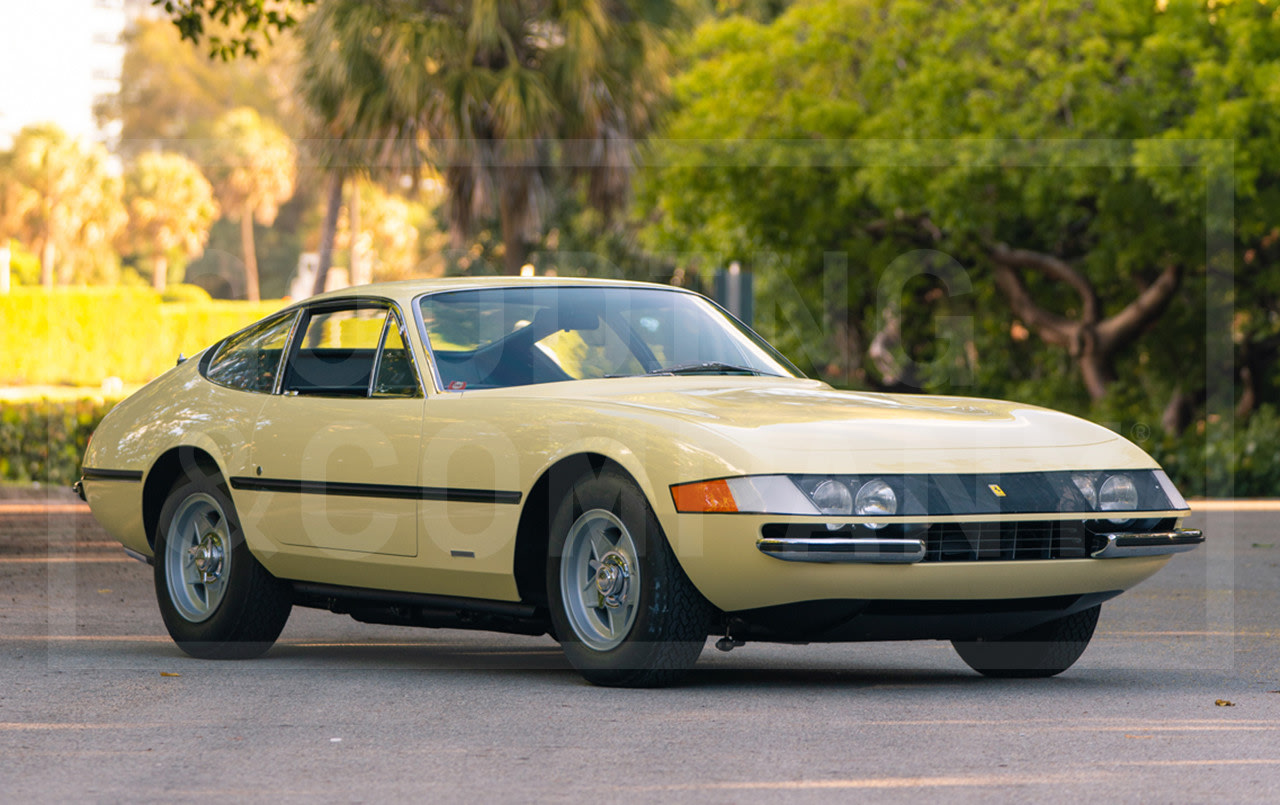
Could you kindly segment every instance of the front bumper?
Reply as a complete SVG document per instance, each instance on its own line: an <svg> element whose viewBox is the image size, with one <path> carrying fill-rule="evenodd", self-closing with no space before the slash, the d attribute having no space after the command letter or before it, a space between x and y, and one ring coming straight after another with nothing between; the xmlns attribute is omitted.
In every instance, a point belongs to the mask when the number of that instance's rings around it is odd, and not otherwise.
<svg viewBox="0 0 1280 805"><path fill-rule="evenodd" d="M1191 550L1205 541L1202 531L1193 529L1176 529L1168 532L1140 533L1115 533L1102 535L1106 541L1104 546L1092 552L1091 557L1101 559L1107 559L1140 556L1156 556L1183 552Z"/></svg>
<svg viewBox="0 0 1280 805"><path fill-rule="evenodd" d="M757 548L761 553L780 560L792 562L884 564L914 564L926 558L926 545L924 539L863 537L837 538L762 537L757 540ZM1104 545L1088 554L1094 559L1107 559L1166 555L1190 550L1204 542L1203 532L1191 529L1176 529L1171 531L1132 533L1111 533L1099 535L1104 541Z"/></svg>

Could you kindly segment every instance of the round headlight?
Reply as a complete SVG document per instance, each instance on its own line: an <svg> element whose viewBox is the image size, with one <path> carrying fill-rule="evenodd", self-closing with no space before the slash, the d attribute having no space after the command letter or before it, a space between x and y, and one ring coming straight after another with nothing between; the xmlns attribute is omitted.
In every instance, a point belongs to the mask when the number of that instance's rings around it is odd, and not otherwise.
<svg viewBox="0 0 1280 805"><path fill-rule="evenodd" d="M1072 479L1075 486L1091 508L1098 509L1098 495L1095 483L1091 476L1082 474L1073 474Z"/></svg>
<svg viewBox="0 0 1280 805"><path fill-rule="evenodd" d="M846 516L852 514L854 507L854 501L853 496L848 486L838 481L832 480L824 480L815 487L811 496L814 503L823 514Z"/></svg>
<svg viewBox="0 0 1280 805"><path fill-rule="evenodd" d="M1131 478L1125 475L1114 475L1107 478L1103 483L1098 493L1098 508L1103 511L1132 511L1138 509L1138 492L1135 484ZM1117 520L1113 518L1112 522L1124 522L1124 518Z"/></svg>
<svg viewBox="0 0 1280 805"><path fill-rule="evenodd" d="M896 495L888 483L880 479L874 479L862 485L856 495L854 509L856 514L860 516L894 515L897 511L898 505ZM884 525L876 523L866 523L867 527L877 529Z"/></svg>

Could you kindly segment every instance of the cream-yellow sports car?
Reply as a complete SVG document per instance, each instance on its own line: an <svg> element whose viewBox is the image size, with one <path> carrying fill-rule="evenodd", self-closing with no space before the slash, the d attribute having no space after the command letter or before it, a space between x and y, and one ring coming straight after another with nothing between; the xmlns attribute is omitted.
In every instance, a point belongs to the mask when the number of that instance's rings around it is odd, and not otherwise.
<svg viewBox="0 0 1280 805"><path fill-rule="evenodd" d="M1088 646L1102 604L1204 540L1199 532L1177 528L1189 508L1159 466L1140 449L1105 428L1039 407L988 400L847 392L807 378L761 338L701 295L651 283L547 279L435 280L365 286L306 299L234 334L174 368L113 409L91 438L78 487L97 519L134 557L153 565L159 609L175 643L194 657L245 658L268 651L294 606L323 608L367 622L551 634L586 680L603 685L649 686L673 683L693 665L710 634L724 651L751 640L796 642L946 639L974 670L993 676L1048 676L1067 669Z"/></svg>

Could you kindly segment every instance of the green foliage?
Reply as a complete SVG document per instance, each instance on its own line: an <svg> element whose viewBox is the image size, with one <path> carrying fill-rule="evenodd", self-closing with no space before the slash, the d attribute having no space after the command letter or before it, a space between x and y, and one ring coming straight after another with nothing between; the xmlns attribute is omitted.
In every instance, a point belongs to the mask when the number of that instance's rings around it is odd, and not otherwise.
<svg viewBox="0 0 1280 805"><path fill-rule="evenodd" d="M241 56L256 58L260 53L257 38L259 33L269 44L274 36L296 25L298 20L294 13L314 4L316 0L286 0L282 2L270 2L263 0L152 0L152 5L162 7L183 39L196 43L207 40L210 57L229 61Z"/></svg>
<svg viewBox="0 0 1280 805"><path fill-rule="evenodd" d="M79 477L81 459L93 431L118 400L81 399L70 401L0 402L0 481L24 483L39 482L69 486Z"/></svg>
<svg viewBox="0 0 1280 805"><path fill-rule="evenodd" d="M320 4L301 26L304 51L301 93L320 119L333 148L353 167L367 167L369 147L395 162L396 153L427 146L426 159L437 166L449 194L448 215L456 249L495 218L500 222L504 271L518 273L532 244L541 238L551 202L547 184L557 172L581 181L595 204L607 211L626 200L633 161L633 140L647 133L664 99L670 58L670 37L682 20L679 6L670 0L585 0L568 4L507 3L489 0L431 6L396 0L376 4L338 0Z"/></svg>
<svg viewBox="0 0 1280 805"><path fill-rule="evenodd" d="M1244 424L1214 416L1198 422L1189 434L1176 435L1157 433L1146 447L1155 459L1159 461L1185 495L1213 497L1280 497L1280 463L1276 460L1275 445L1280 444L1280 415L1274 405L1262 405Z"/></svg>
<svg viewBox="0 0 1280 805"><path fill-rule="evenodd" d="M701 26L689 46L689 66L674 82L677 105L641 184L639 208L653 211L643 236L652 250L708 255L758 268L757 282L767 304L778 305L779 338L813 354L798 359L817 369L839 352L853 353L851 372L826 375L840 382L892 385L870 349L890 318L902 320L902 351L914 360L934 361L937 347L918 335L942 317L971 316L974 336L965 389L955 388L956 372L923 371L924 389L993 392L1020 384L1033 395L1053 371L1080 377L1078 366L1062 363L1065 342L1044 343L1046 327L1018 340L1009 302L995 287L992 246L1001 242L1058 258L1096 292L1102 318L1121 312L1170 264L1182 268L1182 285L1162 314L1106 357L1117 376L1153 394L1167 394L1189 364L1204 365L1205 311L1215 300L1205 282L1207 238L1222 221L1205 203L1211 186L1222 181L1223 154L1213 124L1227 107L1241 160L1233 177L1241 201L1264 197L1275 180L1262 168L1279 143L1272 86L1280 51L1274 3L1172 4L1167 13L1147 0L1092 5L1069 1L936 4L880 0L829 0L796 4L768 25L733 17ZM886 269L920 248L944 251L967 273L973 287L961 299L927 281L906 286L896 299L884 295ZM1244 285L1255 300L1259 283L1280 286L1266 266L1280 255L1280 227L1241 226L1237 248L1257 269ZM1081 320L1083 299L1060 280L1031 270L1024 278L1031 297L1050 316ZM831 254L843 255L849 267L845 298L835 300L827 278ZM1280 333L1273 293L1269 316L1241 318L1238 326ZM1249 214L1262 222L1275 206L1249 203ZM1262 239L1252 248L1242 237L1252 230Z"/></svg>
<svg viewBox="0 0 1280 805"><path fill-rule="evenodd" d="M195 302L164 304L153 290L138 288L86 288L46 290L19 286L0 298L0 384L58 384L97 386L106 378L117 377L127 383L147 382L172 367L179 353L189 355L279 308L279 303Z"/></svg>

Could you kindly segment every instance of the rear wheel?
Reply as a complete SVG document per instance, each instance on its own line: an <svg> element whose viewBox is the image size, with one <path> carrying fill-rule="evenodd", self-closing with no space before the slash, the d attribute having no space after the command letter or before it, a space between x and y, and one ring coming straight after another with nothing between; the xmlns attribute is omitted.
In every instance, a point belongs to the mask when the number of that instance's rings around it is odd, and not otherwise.
<svg viewBox="0 0 1280 805"><path fill-rule="evenodd" d="M256 657L266 652L280 635L292 607L291 588L268 573L248 550L233 504L219 478L198 472L183 476L174 486L161 510L155 544L155 583L158 603L169 634L181 649L192 656L213 659L238 659Z"/></svg>
<svg viewBox="0 0 1280 805"><path fill-rule="evenodd" d="M608 686L651 687L674 683L693 666L705 643L713 609L683 573L641 491L626 477L612 468L598 472L587 470L569 487L552 521L547 568L547 586L553 627L571 664L591 683Z"/></svg>
<svg viewBox="0 0 1280 805"><path fill-rule="evenodd" d="M1021 633L996 639L972 641L952 641L953 646L963 661L975 670L987 676L998 678L1040 678L1053 676L1066 670L1078 660L1088 646L1096 626L1100 611L1100 605L1046 623Z"/></svg>

